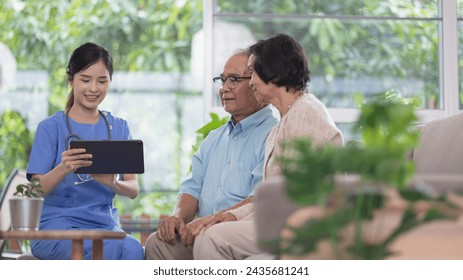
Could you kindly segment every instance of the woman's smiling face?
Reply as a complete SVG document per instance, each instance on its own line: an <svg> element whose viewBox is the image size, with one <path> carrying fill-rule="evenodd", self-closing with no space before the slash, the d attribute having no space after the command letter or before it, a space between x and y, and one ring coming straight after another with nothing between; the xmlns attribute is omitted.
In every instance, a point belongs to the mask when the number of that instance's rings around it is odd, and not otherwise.
<svg viewBox="0 0 463 280"><path fill-rule="evenodd" d="M103 101L106 95L109 88L110 82L110 74L104 63L102 61L98 61L98 62L83 70L75 74L70 82L73 89L74 99L75 100L74 105L81 106L87 109L93 109L97 108L99 104Z"/></svg>

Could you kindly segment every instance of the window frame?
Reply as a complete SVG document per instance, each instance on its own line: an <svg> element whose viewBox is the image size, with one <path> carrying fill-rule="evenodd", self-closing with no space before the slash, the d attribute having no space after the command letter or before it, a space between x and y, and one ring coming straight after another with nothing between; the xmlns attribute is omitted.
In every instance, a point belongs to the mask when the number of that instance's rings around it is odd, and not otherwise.
<svg viewBox="0 0 463 280"><path fill-rule="evenodd" d="M427 122L444 117L453 115L462 111L459 108L459 76L458 53L458 35L457 0L438 0L439 14L437 18L439 21L439 62L440 82L439 80L440 99L443 109L421 109L417 110L417 114L420 118L419 123ZM214 57L210 54L213 54L213 36L214 20L216 1L203 0L203 10L204 42L205 46L204 51L204 61L205 65L204 80L204 116L206 117L210 112L214 112L220 115L227 115L221 106L215 106L213 103L213 96L214 92L211 78L215 74L213 73ZM350 123L356 121L360 110L353 108L337 108L327 107L330 113L336 123Z"/></svg>

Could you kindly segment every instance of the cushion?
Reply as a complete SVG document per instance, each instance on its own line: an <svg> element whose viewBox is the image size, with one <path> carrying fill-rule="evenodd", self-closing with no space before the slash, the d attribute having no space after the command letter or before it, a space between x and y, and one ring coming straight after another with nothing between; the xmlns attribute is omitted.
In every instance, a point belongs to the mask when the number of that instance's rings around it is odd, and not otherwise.
<svg viewBox="0 0 463 280"><path fill-rule="evenodd" d="M448 174L463 173L463 147L462 143L463 137L463 112L456 115L429 122L422 129L421 137L419 145L413 152L413 159L415 166L416 173L431 173L436 174L444 173Z"/></svg>

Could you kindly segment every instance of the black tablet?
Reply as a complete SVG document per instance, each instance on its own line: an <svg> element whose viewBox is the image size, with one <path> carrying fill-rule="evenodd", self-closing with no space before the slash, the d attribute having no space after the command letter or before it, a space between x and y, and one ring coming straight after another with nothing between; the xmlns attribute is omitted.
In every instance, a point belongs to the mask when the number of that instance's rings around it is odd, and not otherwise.
<svg viewBox="0 0 463 280"><path fill-rule="evenodd" d="M87 153L89 153L93 155L91 166L78 168L74 173L83 174L140 174L144 173L144 161L143 144L142 140L74 140L70 142L70 148L85 148Z"/></svg>

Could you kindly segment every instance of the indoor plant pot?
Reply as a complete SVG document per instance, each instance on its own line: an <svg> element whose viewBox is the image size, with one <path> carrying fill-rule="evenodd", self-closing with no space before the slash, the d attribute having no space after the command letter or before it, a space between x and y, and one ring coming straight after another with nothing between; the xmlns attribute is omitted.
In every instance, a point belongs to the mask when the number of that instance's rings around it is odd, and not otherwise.
<svg viewBox="0 0 463 280"><path fill-rule="evenodd" d="M29 198L18 197L16 198L11 198L10 200L11 226L12 230L28 231L31 230L38 230L39 227L41 214L44 200L43 197Z"/></svg>
<svg viewBox="0 0 463 280"><path fill-rule="evenodd" d="M27 184L19 184L16 188L15 197L11 198L9 201L11 220L11 226L12 230L28 231L31 230L38 230L41 216L44 199L39 180L35 178L31 180L31 182Z"/></svg>

